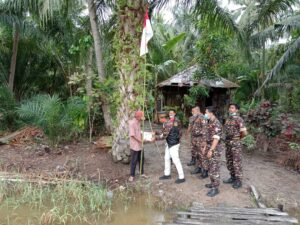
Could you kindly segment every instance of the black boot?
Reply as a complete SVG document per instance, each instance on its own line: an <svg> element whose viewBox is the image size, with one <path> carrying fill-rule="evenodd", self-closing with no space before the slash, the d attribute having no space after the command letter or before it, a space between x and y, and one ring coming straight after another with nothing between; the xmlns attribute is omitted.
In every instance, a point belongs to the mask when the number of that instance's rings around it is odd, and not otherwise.
<svg viewBox="0 0 300 225"><path fill-rule="evenodd" d="M190 162L186 164L188 165L186 166L192 166L196 164L196 157L192 157Z"/></svg>
<svg viewBox="0 0 300 225"><path fill-rule="evenodd" d="M239 180L235 180L232 186L234 189L238 189L242 187L242 182Z"/></svg>
<svg viewBox="0 0 300 225"><path fill-rule="evenodd" d="M204 179L208 177L208 170L203 169L202 172L202 176L201 174L200 179Z"/></svg>
<svg viewBox="0 0 300 225"><path fill-rule="evenodd" d="M235 182L236 178L233 176L232 175L229 179L225 180L223 180L223 183L228 184L233 184Z"/></svg>
<svg viewBox="0 0 300 225"><path fill-rule="evenodd" d="M175 183L178 184L185 182L185 178L181 179L177 178L179 179L176 179Z"/></svg>
<svg viewBox="0 0 300 225"><path fill-rule="evenodd" d="M212 188L207 194L207 196L212 197L217 196L215 195L219 194L219 192L218 188Z"/></svg>
<svg viewBox="0 0 300 225"><path fill-rule="evenodd" d="M202 168L198 167L196 167L194 171L191 172L191 174L195 174L202 173Z"/></svg>
<svg viewBox="0 0 300 225"><path fill-rule="evenodd" d="M159 176L159 180L164 180L171 179L171 175L166 176L168 175L164 175L160 177Z"/></svg>
<svg viewBox="0 0 300 225"><path fill-rule="evenodd" d="M205 187L208 188L212 188L212 184L210 182L209 184L205 184Z"/></svg>

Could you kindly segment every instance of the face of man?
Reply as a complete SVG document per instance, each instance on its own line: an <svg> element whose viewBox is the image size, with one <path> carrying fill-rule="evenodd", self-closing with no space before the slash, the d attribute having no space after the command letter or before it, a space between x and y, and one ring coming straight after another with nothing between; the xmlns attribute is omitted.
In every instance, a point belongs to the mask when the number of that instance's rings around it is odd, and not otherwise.
<svg viewBox="0 0 300 225"><path fill-rule="evenodd" d="M140 111L139 111L135 113L135 118L139 121L143 120L144 118L144 113Z"/></svg>
<svg viewBox="0 0 300 225"><path fill-rule="evenodd" d="M232 114L238 113L237 112L238 110L235 105L230 105L229 109L229 113Z"/></svg>
<svg viewBox="0 0 300 225"><path fill-rule="evenodd" d="M194 107L192 110L192 115L195 116L197 115L197 111Z"/></svg>
<svg viewBox="0 0 300 225"><path fill-rule="evenodd" d="M175 117L176 113L175 112L171 110L170 112L169 110L169 116L171 119Z"/></svg>
<svg viewBox="0 0 300 225"><path fill-rule="evenodd" d="M205 112L206 116L207 114L208 119L212 118L213 114L214 113L208 112L210 111L206 109Z"/></svg>

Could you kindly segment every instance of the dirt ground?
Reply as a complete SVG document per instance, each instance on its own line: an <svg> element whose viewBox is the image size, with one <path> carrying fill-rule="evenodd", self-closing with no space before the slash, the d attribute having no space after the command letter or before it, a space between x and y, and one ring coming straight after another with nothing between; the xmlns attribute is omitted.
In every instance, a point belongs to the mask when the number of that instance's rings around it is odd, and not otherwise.
<svg viewBox="0 0 300 225"><path fill-rule="evenodd" d="M262 195L268 206L277 207L278 204L282 204L286 210L297 209L299 212L300 204L300 173L288 170L276 163L277 153L273 153L263 154L257 151L254 153L244 153L243 161L244 169L244 183L243 188L236 190L229 185L221 183L220 190L220 194L214 198L206 197L207 190L204 186L210 179L200 180L197 175L191 175L192 167L188 167L187 163L190 159L190 152L189 141L183 138L180 150L181 159L186 177L186 182L182 184L175 184L174 182L177 176L176 168L172 165L172 179L163 182L158 180L159 176L163 175L164 159L163 161L164 149L164 141L157 142L158 149L154 143L145 145L145 173L150 177L144 182L151 183L151 192L156 196L160 196L167 204L174 205L184 208L194 201L202 202L206 206L226 206L253 207L255 204L249 193L249 185L254 185ZM19 172L29 174L38 174L42 176L70 176L86 179L106 181L109 187L113 188L119 185L124 185L129 175L129 165L113 162L109 153L95 148L95 145L85 142L79 142L81 143L65 145L57 150L50 149L40 144L16 146L4 145L0 146L0 167L2 171L11 172ZM221 179L228 179L228 172L225 166L225 158L223 152L221 167Z"/></svg>

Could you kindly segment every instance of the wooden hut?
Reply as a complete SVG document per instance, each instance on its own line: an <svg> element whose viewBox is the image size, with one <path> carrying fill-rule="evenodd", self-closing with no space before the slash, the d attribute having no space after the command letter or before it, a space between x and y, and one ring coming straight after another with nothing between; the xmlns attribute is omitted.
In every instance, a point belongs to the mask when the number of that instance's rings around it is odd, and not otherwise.
<svg viewBox="0 0 300 225"><path fill-rule="evenodd" d="M168 79L162 82L157 85L158 92L158 96L156 102L156 113L158 114L163 111L164 111L166 107L179 107L185 114L187 118L190 114L190 108L184 106L184 95L188 95L188 91L192 86L199 85L203 85L209 89L209 97L200 97L197 102L197 105L201 107L202 112L206 106L215 106L218 111L218 116L220 120L223 120L225 112L227 106L230 101L231 91L232 90L239 87L238 85L230 81L223 78L219 77L213 80L205 79L197 80L197 81L193 79L193 74L197 71L198 67L196 66L192 66L182 71Z"/></svg>

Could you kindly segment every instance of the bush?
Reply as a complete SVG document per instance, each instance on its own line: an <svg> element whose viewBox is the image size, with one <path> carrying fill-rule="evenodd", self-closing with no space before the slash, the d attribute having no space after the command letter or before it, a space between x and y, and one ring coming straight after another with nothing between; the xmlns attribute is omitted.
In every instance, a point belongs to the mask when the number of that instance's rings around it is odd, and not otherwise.
<svg viewBox="0 0 300 225"><path fill-rule="evenodd" d="M59 142L69 140L75 137L85 129L87 119L86 106L85 102L77 97L71 98L68 100L67 104L64 105L59 97L55 95L54 96L46 95L38 95L21 103L21 106L17 110L19 116L27 123L38 127L42 129L52 143L53 144L58 144Z"/></svg>
<svg viewBox="0 0 300 225"><path fill-rule="evenodd" d="M256 142L255 138L251 135L250 134L248 135L242 139L242 143L246 148L249 151L253 151L256 147Z"/></svg>
<svg viewBox="0 0 300 225"><path fill-rule="evenodd" d="M7 130L14 130L20 125L21 121L20 121L16 112L17 103L14 98L12 94L6 86L0 86L0 131Z"/></svg>

